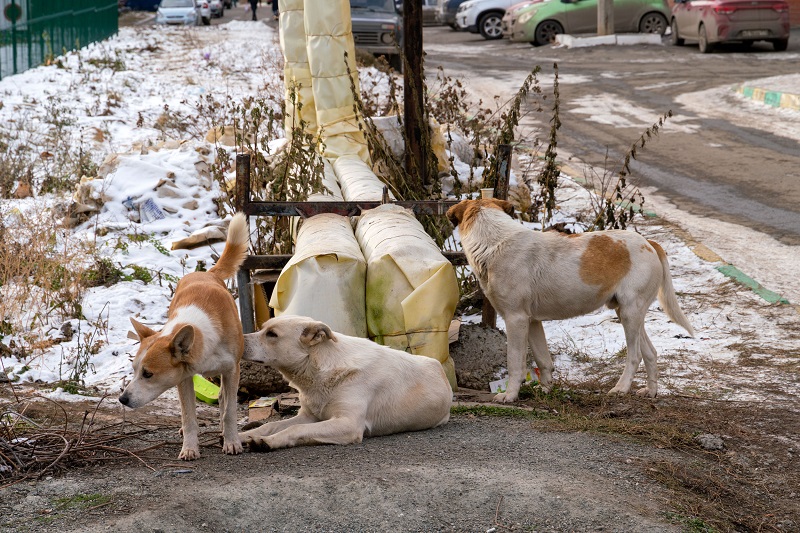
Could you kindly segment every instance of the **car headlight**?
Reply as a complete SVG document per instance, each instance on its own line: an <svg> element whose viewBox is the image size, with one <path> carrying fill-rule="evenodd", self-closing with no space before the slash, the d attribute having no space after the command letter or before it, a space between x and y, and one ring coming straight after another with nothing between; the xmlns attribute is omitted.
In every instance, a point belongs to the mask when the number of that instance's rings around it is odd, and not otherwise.
<svg viewBox="0 0 800 533"><path fill-rule="evenodd" d="M468 1L461 4L458 8L458 12L460 13L469 9L472 7L473 3Z"/></svg>
<svg viewBox="0 0 800 533"><path fill-rule="evenodd" d="M532 19L535 14L536 14L537 10L533 10L525 13L520 16L519 15L518 22L520 24L525 24Z"/></svg>

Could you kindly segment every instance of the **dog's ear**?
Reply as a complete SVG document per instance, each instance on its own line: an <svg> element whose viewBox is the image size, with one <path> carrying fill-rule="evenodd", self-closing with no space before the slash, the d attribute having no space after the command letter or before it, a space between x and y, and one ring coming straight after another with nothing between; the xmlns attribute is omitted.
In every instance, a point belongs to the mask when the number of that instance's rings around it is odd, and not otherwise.
<svg viewBox="0 0 800 533"><path fill-rule="evenodd" d="M447 212L446 215L454 227L457 227L461 223L465 211L469 205L470 200L463 200L455 205L450 207Z"/></svg>
<svg viewBox="0 0 800 533"><path fill-rule="evenodd" d="M507 201L498 199L494 199L493 201L507 214L513 218L515 218L515 209L512 203Z"/></svg>
<svg viewBox="0 0 800 533"><path fill-rule="evenodd" d="M134 319L135 318L130 317L130 320L139 339L141 341L148 337L155 335L157 331L155 331Z"/></svg>
<svg viewBox="0 0 800 533"><path fill-rule="evenodd" d="M332 340L334 343L338 341L329 326L321 322L317 322L311 325L306 326L301 335L300 340L303 344L309 347L316 345L326 340Z"/></svg>
<svg viewBox="0 0 800 533"><path fill-rule="evenodd" d="M179 362L183 362L187 360L192 347L194 343L195 332L193 326L187 324L175 333L170 341L170 347L173 358L177 359Z"/></svg>

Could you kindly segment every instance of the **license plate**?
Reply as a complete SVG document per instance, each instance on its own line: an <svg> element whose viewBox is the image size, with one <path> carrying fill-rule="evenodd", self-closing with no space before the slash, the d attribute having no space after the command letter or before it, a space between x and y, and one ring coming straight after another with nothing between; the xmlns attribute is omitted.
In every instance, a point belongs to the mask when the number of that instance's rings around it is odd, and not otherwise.
<svg viewBox="0 0 800 533"><path fill-rule="evenodd" d="M742 37L766 37L770 34L768 30L744 30L740 33Z"/></svg>

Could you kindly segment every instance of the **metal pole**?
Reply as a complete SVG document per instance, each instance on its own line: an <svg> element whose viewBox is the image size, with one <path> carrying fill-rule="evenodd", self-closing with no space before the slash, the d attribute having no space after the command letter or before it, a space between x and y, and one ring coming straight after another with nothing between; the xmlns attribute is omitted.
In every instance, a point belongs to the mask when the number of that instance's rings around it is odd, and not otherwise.
<svg viewBox="0 0 800 533"><path fill-rule="evenodd" d="M241 266L237 275L237 284L239 295L239 308L244 333L251 333L255 331L255 317L250 270ZM251 154L245 153L236 155L236 188L235 207L237 212L246 212L246 205L250 200L250 172Z"/></svg>
<svg viewBox="0 0 800 533"><path fill-rule="evenodd" d="M424 122L424 107L422 73L422 61L423 57L422 46L422 0L406 0L403 4L403 40L404 62L404 115L406 139L406 151L405 155L406 173L411 175L411 179L428 186L427 180L426 163L422 146L422 127L428 127Z"/></svg>

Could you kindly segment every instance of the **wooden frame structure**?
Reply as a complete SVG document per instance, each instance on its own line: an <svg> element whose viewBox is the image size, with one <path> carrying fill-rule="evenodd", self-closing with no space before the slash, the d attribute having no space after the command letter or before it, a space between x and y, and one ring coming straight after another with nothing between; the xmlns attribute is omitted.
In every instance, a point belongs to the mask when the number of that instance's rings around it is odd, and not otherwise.
<svg viewBox="0 0 800 533"><path fill-rule="evenodd" d="M250 186L250 154L236 154L236 210L248 216L298 216L306 218L323 213L333 213L345 216L359 216L362 210L372 209L384 203L392 203L413 210L415 214L445 215L448 209L459 201L409 201L389 202L386 194L383 201L360 201L356 202L338 201L278 202L267 202L253 201ZM237 275L237 285L239 293L239 306L244 332L249 333L255 331L255 312L253 301L251 271L261 269L279 269L286 265L292 256L288 255L251 255L246 258ZM455 266L468 265L464 252L446 252L442 254Z"/></svg>

